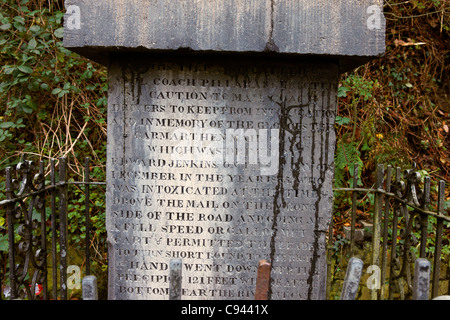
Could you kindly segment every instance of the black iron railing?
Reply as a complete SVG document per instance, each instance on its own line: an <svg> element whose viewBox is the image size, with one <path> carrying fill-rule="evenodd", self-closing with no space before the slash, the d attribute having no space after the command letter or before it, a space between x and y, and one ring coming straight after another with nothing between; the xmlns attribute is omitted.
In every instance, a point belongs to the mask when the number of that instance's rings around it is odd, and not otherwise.
<svg viewBox="0 0 450 320"><path fill-rule="evenodd" d="M0 212L6 213L8 237L9 285L8 295L10 299L36 299L39 290L39 298L67 300L68 222L67 214L68 204L68 186L72 184L84 185L85 198L85 256L86 260L85 273L89 276L91 263L90 252L90 185L105 185L105 182L91 182L89 178L89 158L85 158L84 181L80 182L71 182L67 180L67 158L60 158L58 162L58 172L55 159L50 161L49 181L46 181L43 160L37 164L33 161L23 160L15 167L7 167L6 172L5 190L6 200L0 201ZM52 295L48 291L48 279L51 275ZM51 252L51 269L47 262ZM49 244L47 239L51 239Z"/></svg>
<svg viewBox="0 0 450 320"><path fill-rule="evenodd" d="M373 214L373 223L371 253L371 265L380 270L378 280L379 285L374 287L371 291L371 299L394 299L394 295L403 300L412 296L413 282L413 269L416 259L432 259L431 298L444 294L450 294L450 280L447 293L439 292L442 251L444 245L449 246L449 237L443 238L449 228L444 228L444 224L450 222L450 217L444 213L445 189L445 180L438 181L437 203L435 212L430 210L431 201L430 178L426 176L423 180L415 168L402 171L399 167L395 169L395 175L391 166L378 165L376 173L376 180L373 188L358 188L358 165L354 164L353 188L336 188L335 192L352 192L350 244L351 255L354 256L355 240L356 207L358 194L374 193ZM427 253L427 247L429 242L434 243L434 252ZM330 237L329 249L332 245L332 237ZM387 279L387 271L389 271L389 279ZM431 219L435 220L431 226ZM332 232L333 225L329 225ZM331 267L329 263L329 272Z"/></svg>

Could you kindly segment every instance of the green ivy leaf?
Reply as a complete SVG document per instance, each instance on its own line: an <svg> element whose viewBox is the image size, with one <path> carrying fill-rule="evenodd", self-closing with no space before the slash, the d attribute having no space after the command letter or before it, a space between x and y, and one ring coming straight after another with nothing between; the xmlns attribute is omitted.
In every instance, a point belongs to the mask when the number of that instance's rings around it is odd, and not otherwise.
<svg viewBox="0 0 450 320"><path fill-rule="evenodd" d="M5 66L4 69L4 73L8 75L12 74L16 68L16 66Z"/></svg>
<svg viewBox="0 0 450 320"><path fill-rule="evenodd" d="M56 88L52 90L52 94L58 94L63 90L60 88Z"/></svg>
<svg viewBox="0 0 450 320"><path fill-rule="evenodd" d="M19 66L18 69L22 72L29 74L32 73L33 69L30 67L22 65L23 66Z"/></svg>
<svg viewBox="0 0 450 320"><path fill-rule="evenodd" d="M32 50L36 48L37 44L37 43L35 39L36 38L32 38L29 42L28 45L28 49Z"/></svg>
<svg viewBox="0 0 450 320"><path fill-rule="evenodd" d="M351 90L346 87L342 86L338 88L338 97L346 97L347 95L347 93L345 93Z"/></svg>
<svg viewBox="0 0 450 320"><path fill-rule="evenodd" d="M14 21L22 25L26 24L25 23L25 19L23 17L19 16L15 16L13 19L13 21Z"/></svg>
<svg viewBox="0 0 450 320"><path fill-rule="evenodd" d="M11 28L11 24L9 23L7 23L2 25L1 24L0 29L5 31L6 30L10 29Z"/></svg>
<svg viewBox="0 0 450 320"><path fill-rule="evenodd" d="M57 29L57 31L56 29L54 33L55 37L59 38L63 38L63 36L64 28L62 27L60 28Z"/></svg>
<svg viewBox="0 0 450 320"><path fill-rule="evenodd" d="M336 116L336 121L335 119L336 124L340 125L349 124L351 121L351 119L347 117Z"/></svg>
<svg viewBox="0 0 450 320"><path fill-rule="evenodd" d="M61 53L57 53L57 58L59 62L64 63L64 59L65 55Z"/></svg>
<svg viewBox="0 0 450 320"><path fill-rule="evenodd" d="M4 235L0 235L0 251L7 252L9 247L8 242L8 235L6 234Z"/></svg>
<svg viewBox="0 0 450 320"><path fill-rule="evenodd" d="M30 31L37 33L37 32L41 31L41 27L37 25L34 25L30 27Z"/></svg>
<svg viewBox="0 0 450 320"><path fill-rule="evenodd" d="M14 126L16 124L13 122L4 122L0 123L0 128L5 129L9 128Z"/></svg>
<svg viewBox="0 0 450 320"><path fill-rule="evenodd" d="M27 95L26 97L26 101L25 99L24 102L21 106L23 111L28 114L30 114L35 110L37 109L37 104L33 101L32 100L31 96Z"/></svg>

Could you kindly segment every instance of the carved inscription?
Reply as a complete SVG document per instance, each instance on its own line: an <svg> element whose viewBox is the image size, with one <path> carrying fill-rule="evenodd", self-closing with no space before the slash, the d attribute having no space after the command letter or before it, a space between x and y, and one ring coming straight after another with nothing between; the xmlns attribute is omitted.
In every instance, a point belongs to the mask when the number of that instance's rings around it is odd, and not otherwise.
<svg viewBox="0 0 450 320"><path fill-rule="evenodd" d="M114 60L109 70L107 190L107 221L110 261L110 299L167 299L169 295L169 266L171 258L181 258L183 265L182 299L253 299L259 260L266 259L272 263L270 293L270 299L319 299L324 297L326 272L325 235L331 216L331 185L333 173L335 98L337 71L335 65L276 65L264 64L253 67L225 62L221 64L141 61L125 65Z"/></svg>

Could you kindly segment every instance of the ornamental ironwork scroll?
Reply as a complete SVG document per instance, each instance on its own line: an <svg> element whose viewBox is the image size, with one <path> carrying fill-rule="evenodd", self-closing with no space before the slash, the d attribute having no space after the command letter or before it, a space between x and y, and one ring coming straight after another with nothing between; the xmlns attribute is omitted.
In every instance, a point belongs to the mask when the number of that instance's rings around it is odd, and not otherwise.
<svg viewBox="0 0 450 320"><path fill-rule="evenodd" d="M393 211L391 256L389 290L389 297L392 299L394 293L398 292L403 299L405 298L404 283L405 281L408 289L412 289L411 265L415 260L415 256L411 251L411 247L415 247L419 244L416 236L413 232L413 224L416 219L417 214L417 210L408 211L407 204L412 204L418 208L422 208L430 203L429 186L429 177L426 181L424 191L417 187L420 180L420 174L414 170L405 170L403 174L405 180L401 180L401 171L397 167L395 182L393 186L393 191L394 195L405 202L394 201ZM398 224L400 219L404 219L404 227L398 231Z"/></svg>
<svg viewBox="0 0 450 320"><path fill-rule="evenodd" d="M7 205L8 238L9 238L10 294L11 299L37 299L37 288L42 288L44 299L46 299L47 285L46 279L47 275L45 208L45 196L44 192L45 182L43 163L39 162L39 169L34 162L25 160L17 165L15 169L11 167L6 169L6 194L7 200L11 200Z"/></svg>
<svg viewBox="0 0 450 320"><path fill-rule="evenodd" d="M8 239L9 284L2 285L5 279L4 273L0 273L0 287L4 288L5 297L12 299L58 299L67 300L68 236L68 185L73 184L80 184L84 186L85 196L85 233L86 275L90 274L90 213L90 200L89 191L90 185L105 185L105 182L90 182L89 177L90 158L85 158L84 182L67 181L67 158L63 157L58 159L58 172L55 171L57 160L51 159L48 165L49 171L44 174L44 165L42 161L38 163L24 159L16 166L6 168L5 194L7 199L0 201L1 212L6 212ZM48 284L51 280L52 295L48 291ZM48 256L51 260L51 264L46 262Z"/></svg>
<svg viewBox="0 0 450 320"><path fill-rule="evenodd" d="M434 262L432 288L432 298L438 295L440 265L443 241L442 243L444 221L450 221L449 217L443 214L444 192L445 182L442 180L438 182L437 212L433 212L429 211L431 202L430 191L430 177L424 177L422 182L420 173L415 168L406 170L402 174L400 168L396 169L395 181L393 185L393 195L394 203L393 210L391 256L389 290L389 299L392 299L394 293L399 293L402 300L411 295L413 287L413 273L412 268L417 258L427 258L427 255L432 256ZM431 236L428 229L430 221L430 217L434 217L436 221L434 240L434 252L428 252L427 253L427 240ZM397 231L400 219L403 219L403 228ZM387 239L388 235L383 235ZM431 251L431 246L428 250Z"/></svg>
<svg viewBox="0 0 450 320"><path fill-rule="evenodd" d="M401 299L405 299L406 294L411 295L413 286L412 273L411 269L417 258L427 258L427 255L433 258L433 266L432 298L438 295L440 265L441 259L444 221L450 221L449 217L443 214L444 192L445 183L443 180L439 181L438 187L437 212L429 212L431 202L430 191L430 177L424 177L422 187L420 186L422 181L420 174L415 168L403 171L403 179L401 179L401 173L398 167L396 171L396 176L393 188L394 198L394 203L391 257L391 277L389 295L391 299L394 291L400 293ZM428 229L430 221L430 217L434 217L436 220L434 240L434 252L427 252L427 239L431 236ZM403 228L397 233L398 218L404 218ZM404 289L402 282L406 284L406 293ZM401 237L399 241L395 241L397 237ZM432 251L430 247L428 251Z"/></svg>
<svg viewBox="0 0 450 320"><path fill-rule="evenodd" d="M431 299L439 296L439 278L442 250L443 245L448 243L448 239L442 238L449 229L444 229L445 223L450 223L450 217L444 212L445 190L445 180L438 181L437 210L431 204L431 182L430 177L422 178L415 165L412 169L403 170L389 166L377 165L374 188L357 188L358 167L355 163L353 175L354 179L352 188L335 188L334 191L343 192L352 192L350 251L354 255L355 241L355 230L357 194L374 193L373 210L373 223L371 251L372 255L371 264L379 270L379 285L371 289L371 299L412 299L414 280L413 266L418 258L432 259L433 267L433 273L431 277ZM330 248L334 237L329 237L328 247ZM329 280L328 291L329 298L331 283ZM327 264L331 269L331 260ZM330 225L330 235L333 229ZM450 285L447 293L450 294Z"/></svg>

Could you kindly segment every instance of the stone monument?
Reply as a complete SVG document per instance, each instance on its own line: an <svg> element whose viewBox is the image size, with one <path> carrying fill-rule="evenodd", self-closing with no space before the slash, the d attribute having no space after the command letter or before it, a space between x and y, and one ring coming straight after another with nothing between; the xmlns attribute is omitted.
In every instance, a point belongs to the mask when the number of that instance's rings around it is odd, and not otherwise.
<svg viewBox="0 0 450 320"><path fill-rule="evenodd" d="M178 1L66 0L64 46L106 66L109 74L106 220L109 249L109 299L169 299L169 267L171 259L181 259L182 278L181 299L254 299L258 262L263 259L271 263L269 299L324 299L326 282L326 234L332 211L332 187L338 76L383 54L385 22L382 12L383 1L373 0L298 1L260 0L183 0Z"/></svg>

